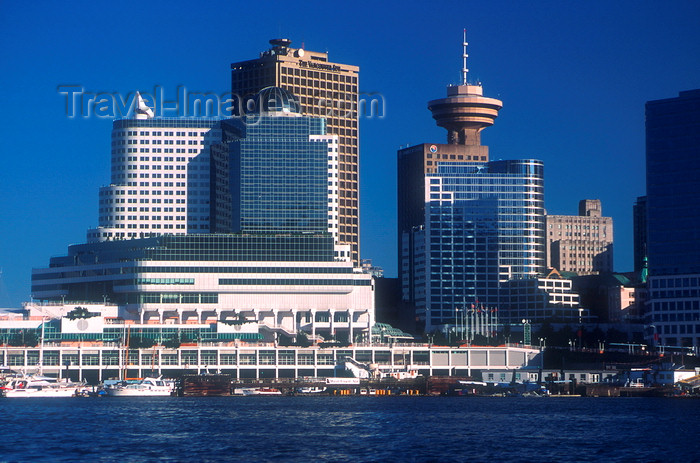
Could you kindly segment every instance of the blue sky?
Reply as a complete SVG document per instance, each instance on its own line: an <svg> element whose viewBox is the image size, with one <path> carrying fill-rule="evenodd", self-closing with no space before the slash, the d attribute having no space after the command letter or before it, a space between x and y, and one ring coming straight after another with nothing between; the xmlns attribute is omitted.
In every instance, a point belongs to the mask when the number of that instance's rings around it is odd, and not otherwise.
<svg viewBox="0 0 700 463"><path fill-rule="evenodd" d="M64 254L69 244L84 242L87 228L97 225L97 188L109 182L111 119L66 117L65 97L56 90L59 85L80 85L87 91L126 95L135 90L150 91L157 85L173 97L179 84L192 90L222 93L230 89L229 64L256 56L272 37L287 37L310 50L329 51L331 60L361 66L360 91L381 93L386 105L385 117L360 120L361 192L361 254L386 270L388 276L396 276L396 149L407 144L445 141L445 132L434 124L425 103L445 95L445 86L460 81L462 28L468 30L470 79L482 81L486 95L502 99L504 106L494 126L483 132L482 142L490 146L492 159L538 158L545 162L546 207L551 214L575 214L579 198L600 198L604 214L615 219L615 267L618 272L632 269L632 203L644 191L644 103L650 100L677 96L679 91L700 87L700 3L692 1L540 2L495 1L421 2L234 2L230 1L60 2L0 2L0 129L2 134L0 180L0 307L17 306L29 298L31 268L47 266L49 257Z"/></svg>

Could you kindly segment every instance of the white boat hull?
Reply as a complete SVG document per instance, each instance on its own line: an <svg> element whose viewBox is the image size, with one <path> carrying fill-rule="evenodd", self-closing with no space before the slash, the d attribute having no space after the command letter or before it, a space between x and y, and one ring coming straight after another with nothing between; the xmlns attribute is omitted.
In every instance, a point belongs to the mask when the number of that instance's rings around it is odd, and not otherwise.
<svg viewBox="0 0 700 463"><path fill-rule="evenodd" d="M81 388L77 387L54 388L48 387L50 388L34 389L7 389L3 390L3 396L9 398L45 397L72 397L76 396L76 392Z"/></svg>
<svg viewBox="0 0 700 463"><path fill-rule="evenodd" d="M117 388L112 389L106 389L107 395L113 397L144 397L165 396L169 396L173 393L169 390L151 390L145 389L141 390L137 389Z"/></svg>
<svg viewBox="0 0 700 463"><path fill-rule="evenodd" d="M276 389L256 388L243 388L241 391L243 395L282 395L281 391Z"/></svg>
<svg viewBox="0 0 700 463"><path fill-rule="evenodd" d="M144 378L140 383L110 387L105 389L107 395L115 397L144 397L167 396L172 395L173 387L166 381L159 378Z"/></svg>

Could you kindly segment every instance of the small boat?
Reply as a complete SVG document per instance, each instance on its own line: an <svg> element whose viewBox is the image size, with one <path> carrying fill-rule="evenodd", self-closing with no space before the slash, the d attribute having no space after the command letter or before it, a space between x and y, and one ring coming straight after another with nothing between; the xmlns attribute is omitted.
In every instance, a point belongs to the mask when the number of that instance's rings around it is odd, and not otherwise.
<svg viewBox="0 0 700 463"><path fill-rule="evenodd" d="M325 392L325 388L317 387L302 387L298 389L297 388L297 392L301 394L312 394Z"/></svg>
<svg viewBox="0 0 700 463"><path fill-rule="evenodd" d="M28 397L74 397L84 388L84 384L65 381L59 381L55 378L49 377L30 375L32 376L20 376L12 379L6 384L0 388L3 397L11 398Z"/></svg>
<svg viewBox="0 0 700 463"><path fill-rule="evenodd" d="M282 393L279 389L273 388L243 388L242 391L243 395L282 395Z"/></svg>
<svg viewBox="0 0 700 463"><path fill-rule="evenodd" d="M105 391L108 396L119 397L135 397L142 396L146 397L161 396L168 396L172 395L174 388L173 382L162 379L162 377L156 378L147 377L138 382L130 384L120 383L105 387Z"/></svg>

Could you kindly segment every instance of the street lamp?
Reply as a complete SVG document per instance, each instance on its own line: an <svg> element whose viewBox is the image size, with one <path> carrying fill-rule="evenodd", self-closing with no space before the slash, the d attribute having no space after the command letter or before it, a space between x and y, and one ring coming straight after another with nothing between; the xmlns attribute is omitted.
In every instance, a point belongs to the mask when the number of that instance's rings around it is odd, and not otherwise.
<svg viewBox="0 0 700 463"><path fill-rule="evenodd" d="M455 307L455 332L458 338L459 336L459 327L460 329L458 314L459 316L459 308Z"/></svg>

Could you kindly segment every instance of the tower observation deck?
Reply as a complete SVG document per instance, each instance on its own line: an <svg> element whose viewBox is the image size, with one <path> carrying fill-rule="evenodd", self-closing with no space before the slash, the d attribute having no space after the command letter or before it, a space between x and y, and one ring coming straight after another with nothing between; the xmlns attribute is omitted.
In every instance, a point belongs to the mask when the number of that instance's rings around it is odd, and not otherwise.
<svg viewBox="0 0 700 463"><path fill-rule="evenodd" d="M498 115L498 111L502 108L502 102L496 99L483 96L483 90L480 84L470 85L467 81L467 74L468 70L466 66L467 56L466 50L467 44L465 30L463 44L463 56L462 83L458 85L451 85L447 87L447 97L429 101L428 107L438 126L445 128L448 132L447 144L474 145L480 145L480 132L485 128L491 126Z"/></svg>

